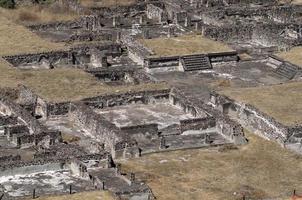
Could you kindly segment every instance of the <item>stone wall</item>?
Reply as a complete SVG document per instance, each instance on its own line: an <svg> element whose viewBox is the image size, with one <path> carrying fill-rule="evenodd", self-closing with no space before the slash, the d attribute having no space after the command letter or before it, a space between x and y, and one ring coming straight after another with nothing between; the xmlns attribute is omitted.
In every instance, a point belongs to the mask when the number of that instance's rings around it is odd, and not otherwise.
<svg viewBox="0 0 302 200"><path fill-rule="evenodd" d="M121 32L121 43L127 47L129 56L133 61L139 64L143 65L144 61L144 59L151 55L152 53L150 50L145 47L134 38L131 36L131 32L125 30Z"/></svg>
<svg viewBox="0 0 302 200"><path fill-rule="evenodd" d="M242 42L246 42L251 40L252 39L252 35L254 28L252 25L245 25L241 24L239 25L229 25L221 27L218 27L210 25L204 25L202 28L202 34L206 37L213 38L211 39L227 42L225 41L233 42L231 41Z"/></svg>
<svg viewBox="0 0 302 200"><path fill-rule="evenodd" d="M211 117L215 118L216 122L216 130L221 134L230 140L237 144L242 144L246 142L246 141L244 137L243 127L238 123L230 118L230 117L215 109L210 105L207 104L196 98L192 97L186 97L185 93L177 88L173 88L170 94L170 101L174 104L172 105L177 105L183 108L185 112L189 112L194 116L198 116L200 112L202 114L206 113L209 117Z"/></svg>
<svg viewBox="0 0 302 200"><path fill-rule="evenodd" d="M233 100L227 97L214 92L212 92L211 97L211 101L216 108L222 112L236 118L241 124L251 129L261 136L265 138L270 140L274 140L282 144L286 142L290 136L288 132L288 127L278 122L272 117L266 114L255 107L249 104L247 104Z"/></svg>
<svg viewBox="0 0 302 200"><path fill-rule="evenodd" d="M69 62L70 56L68 51L55 51L51 52L46 52L34 54L28 54L12 56L6 56L3 58L14 66L17 67L19 66L26 67L26 66L31 67L35 66L41 68L50 68L52 67L58 63L63 64L69 64Z"/></svg>
<svg viewBox="0 0 302 200"><path fill-rule="evenodd" d="M26 27L34 31L56 31L73 30L77 29L90 30L97 30L101 28L101 22L103 18L103 16L97 15L85 15L75 20L65 21L56 22L52 22L40 24L30 25Z"/></svg>
<svg viewBox="0 0 302 200"><path fill-rule="evenodd" d="M163 90L146 91L134 92L129 92L121 94L105 95L93 97L83 99L80 101L87 105L98 109L103 108L116 106L127 105L133 103L149 103L153 101L158 100L168 99L169 95L170 89L165 89ZM46 118L51 116L64 115L68 114L70 107L71 102L61 102L57 103L51 102L47 102L39 97L37 101L36 114L41 115ZM145 75L139 73L135 75L139 76L139 78L143 78L143 81L153 81L148 79Z"/></svg>
<svg viewBox="0 0 302 200"><path fill-rule="evenodd" d="M44 128L29 112L17 104L4 98L5 97L0 97L0 112L1 112L7 115L11 115L18 116L19 119L29 128L31 133L40 133Z"/></svg>
<svg viewBox="0 0 302 200"><path fill-rule="evenodd" d="M150 20L151 19L158 21L160 23L167 21L167 15L163 9L152 4L148 4L147 7L147 11L146 9L147 15L147 16Z"/></svg>
<svg viewBox="0 0 302 200"><path fill-rule="evenodd" d="M45 69L53 68L57 66L68 65L87 65L91 63L91 56L93 52L102 53L107 56L111 56L115 57L121 55L121 46L118 44L110 42L99 44L87 44L75 46L69 50L61 51L44 52L33 54L29 54L9 56L4 56L3 58L14 66L22 68L47 68Z"/></svg>
<svg viewBox="0 0 302 200"><path fill-rule="evenodd" d="M150 58L146 58L144 61L144 67L148 70L146 71L153 73L151 72L166 71L178 71L179 69L180 57L178 56L170 56L168 57L164 57Z"/></svg>
<svg viewBox="0 0 302 200"><path fill-rule="evenodd" d="M142 138L151 140L153 138L158 138L159 131L158 128L158 124L144 124L142 125L131 126L121 127L121 129L122 131L128 134L131 138L135 138L137 141L140 137Z"/></svg>
<svg viewBox="0 0 302 200"><path fill-rule="evenodd" d="M92 109L85 105L81 103L72 104L69 114L70 120L74 122L81 127L90 133L90 137L95 138L98 142L103 143L106 150L113 153L112 154L115 158L115 151L121 149L128 144L132 144L134 141L130 141L129 137L113 124L107 120L99 114L95 113Z"/></svg>
<svg viewBox="0 0 302 200"><path fill-rule="evenodd" d="M216 119L212 117L208 117L204 118L199 118L183 120L180 121L180 127L181 133L182 133L189 130L204 130L210 128L214 128L216 125Z"/></svg>
<svg viewBox="0 0 302 200"><path fill-rule="evenodd" d="M213 63L230 62L238 62L239 59L238 54L236 51L232 51L228 52L224 52L214 53L209 53L208 56L210 60L211 63L213 64Z"/></svg>
<svg viewBox="0 0 302 200"><path fill-rule="evenodd" d="M121 94L109 95L102 96L83 99L82 102L92 107L101 109L102 108L118 106L127 105L134 103L143 103L147 104L152 102L156 100L163 100L168 99L169 95L170 89L165 89L163 90L146 91L134 92L129 92Z"/></svg>

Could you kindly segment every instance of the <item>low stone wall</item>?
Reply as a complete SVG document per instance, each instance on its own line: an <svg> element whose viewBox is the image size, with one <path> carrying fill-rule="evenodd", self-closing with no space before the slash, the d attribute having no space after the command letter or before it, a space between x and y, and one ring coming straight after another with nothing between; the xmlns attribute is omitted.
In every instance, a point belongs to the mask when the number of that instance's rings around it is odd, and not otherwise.
<svg viewBox="0 0 302 200"><path fill-rule="evenodd" d="M3 176L26 175L33 173L39 173L49 171L70 170L70 163L73 161L79 162L83 162L91 160L103 161L107 160L107 159L110 154L106 152L95 154L75 155L71 156L66 154L63 156L58 155L54 152L48 153L43 152L34 156L34 160L27 162L21 161L19 155L15 156L0 157L1 162L0 163L0 177Z"/></svg>
<svg viewBox="0 0 302 200"><path fill-rule="evenodd" d="M30 129L31 133L40 133L44 128L29 112L17 104L4 98L5 97L0 97L0 112L1 112L7 115L11 115L18 116L19 119Z"/></svg>
<svg viewBox="0 0 302 200"><path fill-rule="evenodd" d="M86 65L92 62L91 58L93 53L103 53L107 56L111 56L115 57L121 55L121 46L118 44L110 42L100 44L90 44L78 45L70 49L62 51L58 51L44 52L32 54L17 55L11 56L4 56L3 58L14 66L22 68L45 68L47 69L62 65Z"/></svg>
<svg viewBox="0 0 302 200"><path fill-rule="evenodd" d="M288 127L278 122L272 117L266 114L255 107L249 104L247 104L233 100L223 95L217 94L219 93L212 92L211 97L211 101L216 108L222 112L236 118L241 124L252 129L258 134L263 137L270 140L274 140L280 143L280 144L284 144L288 139L290 135L288 131Z"/></svg>
<svg viewBox="0 0 302 200"><path fill-rule="evenodd" d="M113 31L111 32L105 32L93 31L95 32L81 33L75 33L71 35L67 38L56 38L52 41L59 42L83 42L100 41L113 41Z"/></svg>
<svg viewBox="0 0 302 200"><path fill-rule="evenodd" d="M204 130L210 128L212 128L216 126L216 122L215 118L211 117L208 117L204 118L199 118L193 119L181 120L180 123L180 127L181 133L182 133L189 130Z"/></svg>
<svg viewBox="0 0 302 200"><path fill-rule="evenodd" d="M148 4L147 7L146 11L147 13L147 17L150 19L157 20L159 23L167 21L168 17L166 12L164 11L165 10L152 4Z"/></svg>
<svg viewBox="0 0 302 200"><path fill-rule="evenodd" d="M122 94L106 95L88 98L83 99L79 102L82 102L89 106L100 109L102 108L126 105L133 103L149 103L157 100L161 100L168 99L169 95L170 89L165 89L163 90L146 91L134 92L127 92ZM69 113L71 102L59 102L61 103L47 102L39 97L36 109L36 113L40 113L44 116L47 117L61 115L65 115ZM149 78L139 73L135 75L139 76L139 78L143 78L145 82Z"/></svg>
<svg viewBox="0 0 302 200"><path fill-rule="evenodd" d="M144 66L148 72L156 72L175 71L183 71L182 66L181 68L180 60L182 56L168 56L166 57L159 57L145 58L144 61ZM238 53L235 51L229 51L231 52L227 52L211 53L205 54L205 57L209 57L211 64L226 62L238 62L239 58L238 57ZM193 55L186 55L186 57L191 56Z"/></svg>
<svg viewBox="0 0 302 200"><path fill-rule="evenodd" d="M144 59L152 54L152 52L144 46L131 36L131 32L126 30L123 30L120 34L121 38L120 39L122 44L126 46L128 50L128 56L135 62L142 65L144 64Z"/></svg>
<svg viewBox="0 0 302 200"><path fill-rule="evenodd" d="M3 58L14 66L16 67L19 66L29 66L27 65L36 66L44 66L44 68L49 68L52 64L56 63L67 64L69 63L69 59L70 57L68 51L54 51L52 52L46 52L34 54L28 54L12 56L4 56Z"/></svg>
<svg viewBox="0 0 302 200"><path fill-rule="evenodd" d="M137 92L128 92L123 94L111 95L102 96L83 99L82 102L83 102L88 105L97 108L101 108L112 107L117 106L128 105L132 103L145 103L147 104L155 100L168 99L169 95L170 89L166 89L164 90L145 91Z"/></svg>
<svg viewBox="0 0 302 200"><path fill-rule="evenodd" d="M149 72L165 71L179 71L180 56L171 56L169 57L164 57L148 58L144 60L144 66Z"/></svg>
<svg viewBox="0 0 302 200"><path fill-rule="evenodd" d="M238 123L230 118L230 117L215 109L211 106L207 104L206 104L198 99L190 97L191 98L187 98L183 91L180 90L176 88L173 88L170 94L170 101L174 104L172 105L177 105L183 108L185 112L189 112L194 116L198 116L200 112L202 114L206 113L209 117L211 117L215 118L216 122L216 130L221 134L230 140L237 144L241 144L246 142L244 136L243 127Z"/></svg>
<svg viewBox="0 0 302 200"><path fill-rule="evenodd" d="M65 164L62 160L61 162L43 163L38 163L34 162L28 163L20 163L15 165L3 167L1 167L0 176L6 176L23 175L27 175L33 173L49 171L57 171L61 170L66 169L64 166Z"/></svg>
<svg viewBox="0 0 302 200"><path fill-rule="evenodd" d="M157 138L159 133L158 124L145 124L141 125L131 126L121 127L121 130L129 135L129 137L136 138L141 135L143 138L147 138L149 139L153 138Z"/></svg>
<svg viewBox="0 0 302 200"><path fill-rule="evenodd" d="M60 31L76 29L92 30L96 30L100 28L101 28L101 22L103 18L101 15L84 15L77 19L68 21L52 22L40 24L30 25L26 27L34 31Z"/></svg>
<svg viewBox="0 0 302 200"><path fill-rule="evenodd" d="M215 63L228 62L238 62L239 59L238 54L236 51L232 51L230 52L225 52L213 53L209 53L208 56L210 60L211 63Z"/></svg>
<svg viewBox="0 0 302 200"><path fill-rule="evenodd" d="M113 157L115 157L115 151L124 148L128 143L129 147L133 143L128 136L113 124L107 120L99 114L95 113L92 109L85 105L81 103L73 104L72 103L69 115L70 120L74 122L78 125L90 133L90 137L95 138L98 142L103 143L106 150L112 153Z"/></svg>

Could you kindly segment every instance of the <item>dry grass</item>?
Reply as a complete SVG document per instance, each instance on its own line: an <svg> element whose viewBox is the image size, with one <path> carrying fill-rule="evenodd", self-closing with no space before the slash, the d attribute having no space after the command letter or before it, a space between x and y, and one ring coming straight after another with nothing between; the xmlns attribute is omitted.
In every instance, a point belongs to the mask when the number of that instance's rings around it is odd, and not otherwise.
<svg viewBox="0 0 302 200"><path fill-rule="evenodd" d="M72 134L66 133L63 132L62 135L63 142L72 143L77 142L81 140L81 138L76 136Z"/></svg>
<svg viewBox="0 0 302 200"><path fill-rule="evenodd" d="M286 52L282 52L276 55L279 57L285 60L302 67L302 47L295 47L290 50L291 51Z"/></svg>
<svg viewBox="0 0 302 200"><path fill-rule="evenodd" d="M170 56L183 55L203 53L209 53L220 52L231 51L232 49L226 45L220 42L214 41L203 37L199 35L185 35L181 36L172 38L157 38L153 39L141 40L141 41L144 45L150 49L158 56Z"/></svg>
<svg viewBox="0 0 302 200"><path fill-rule="evenodd" d="M80 0L82 5L86 7L108 7L123 6L127 6L135 4L138 1L136 0Z"/></svg>
<svg viewBox="0 0 302 200"><path fill-rule="evenodd" d="M0 15L5 17L17 23L28 25L30 24L45 23L49 22L60 21L73 20L79 17L77 14L71 11L67 8L64 8L54 3L54 4L46 6L32 6L22 7L15 9L6 9L0 8Z"/></svg>
<svg viewBox="0 0 302 200"><path fill-rule="evenodd" d="M28 53L33 53L54 50L61 50L67 48L63 44L53 43L42 39L24 27L13 22L9 20L0 14L0 56L7 55L12 55Z"/></svg>
<svg viewBox="0 0 302 200"><path fill-rule="evenodd" d="M78 193L71 195L51 196L53 197L41 197L37 199L40 200L114 200L115 198L108 192L95 191L93 192L86 192Z"/></svg>
<svg viewBox="0 0 302 200"><path fill-rule="evenodd" d="M302 0L291 0L287 0L287 3L289 1L293 4L296 4L301 5L302 4Z"/></svg>
<svg viewBox="0 0 302 200"><path fill-rule="evenodd" d="M56 102L80 100L84 98L109 94L116 94L134 91L136 91L166 89L167 85L163 83L159 83L155 84L151 83L146 84L123 86L109 86L100 82L93 76L79 69L73 69L67 68L48 70L30 70L22 71L12 67L4 61L0 62L0 87L17 87L18 84L23 84L29 87L37 94L49 101Z"/></svg>
<svg viewBox="0 0 302 200"><path fill-rule="evenodd" d="M246 194L247 199L251 199L258 200L264 198L281 197L288 200L294 188L298 193L302 191L301 177L302 173L302 158L282 148L276 143L270 142L256 136L248 133L249 144L241 147L237 150L232 150L221 152L217 150L189 150L155 154L144 156L141 158L122 162L125 170L137 173L137 177L145 180L151 187L158 200L188 200L186 199L195 200L231 200L242 199L242 195Z"/></svg>
<svg viewBox="0 0 302 200"><path fill-rule="evenodd" d="M253 88L241 88L225 89L220 92L232 98L242 102L248 103L254 106L273 117L280 122L288 125L292 125L298 123L302 123L302 103L301 105L302 97L302 82L293 82L280 85L268 86Z"/></svg>

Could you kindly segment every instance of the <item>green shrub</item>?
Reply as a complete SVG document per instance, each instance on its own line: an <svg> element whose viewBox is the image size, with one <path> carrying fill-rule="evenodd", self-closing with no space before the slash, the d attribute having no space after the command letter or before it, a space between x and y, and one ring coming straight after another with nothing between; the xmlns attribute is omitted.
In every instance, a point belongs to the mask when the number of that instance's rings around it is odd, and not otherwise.
<svg viewBox="0 0 302 200"><path fill-rule="evenodd" d="M0 0L0 7L12 9L15 8L15 1L13 0Z"/></svg>

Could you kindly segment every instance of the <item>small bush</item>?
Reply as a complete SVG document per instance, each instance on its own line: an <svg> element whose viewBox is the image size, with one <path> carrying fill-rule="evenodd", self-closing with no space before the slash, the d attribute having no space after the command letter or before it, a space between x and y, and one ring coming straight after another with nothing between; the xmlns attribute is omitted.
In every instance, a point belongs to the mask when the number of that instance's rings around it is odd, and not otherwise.
<svg viewBox="0 0 302 200"><path fill-rule="evenodd" d="M38 15L37 15L34 13L29 12L25 11L22 11L20 12L18 17L19 21L38 21L38 17L39 19Z"/></svg>
<svg viewBox="0 0 302 200"><path fill-rule="evenodd" d="M0 0L0 7L11 9L15 8L15 4L14 0Z"/></svg>

